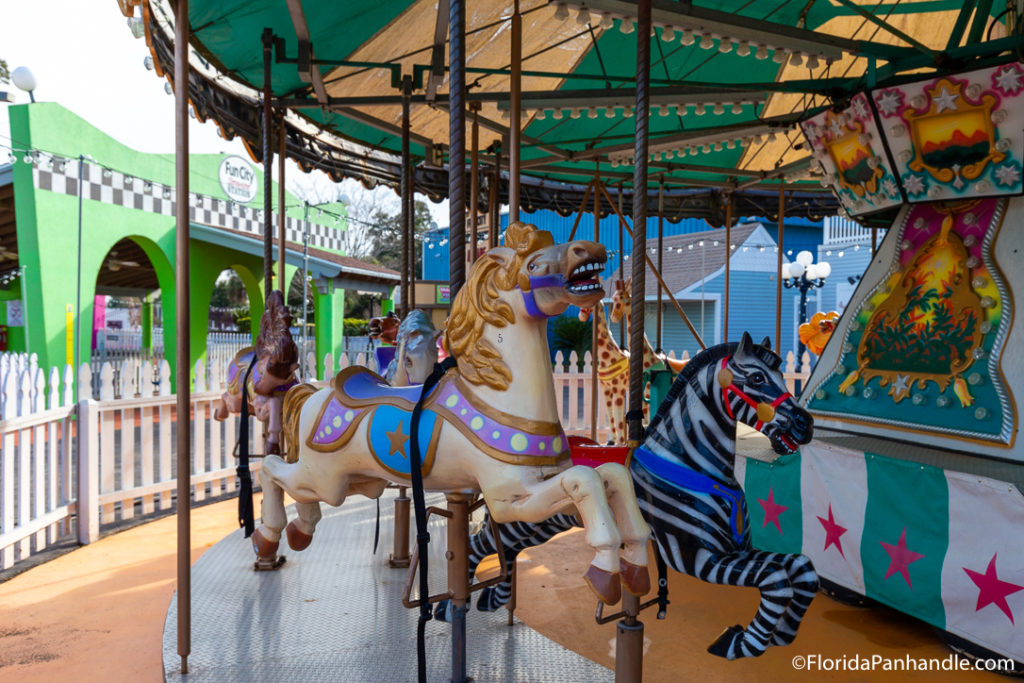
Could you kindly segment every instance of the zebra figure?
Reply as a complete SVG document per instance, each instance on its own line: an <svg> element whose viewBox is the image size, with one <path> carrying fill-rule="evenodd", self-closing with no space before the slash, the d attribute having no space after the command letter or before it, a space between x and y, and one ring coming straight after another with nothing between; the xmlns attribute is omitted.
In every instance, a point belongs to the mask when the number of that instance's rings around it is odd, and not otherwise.
<svg viewBox="0 0 1024 683"><path fill-rule="evenodd" d="M746 629L738 625L727 628L708 649L710 653L730 659L760 656L769 646L790 644L818 588L818 577L808 556L760 551L752 547L744 495L734 475L736 421L747 423L766 435L777 453L788 454L811 440L813 421L788 392L780 372L781 358L771 350L768 338L756 346L745 332L740 342L716 345L700 353L682 369L648 428L643 444L632 453L629 466L641 510L652 531L660 561L673 569L711 583L759 588L761 598L758 611ZM540 524L519 523L499 526L506 563L513 562L518 553L548 540L557 533L580 525L573 515L560 514ZM497 551L487 522L470 541L470 575L483 558ZM485 588L478 601L478 610L492 612L508 602L511 588L507 583ZM447 607L443 602L437 609L437 618L445 619Z"/></svg>

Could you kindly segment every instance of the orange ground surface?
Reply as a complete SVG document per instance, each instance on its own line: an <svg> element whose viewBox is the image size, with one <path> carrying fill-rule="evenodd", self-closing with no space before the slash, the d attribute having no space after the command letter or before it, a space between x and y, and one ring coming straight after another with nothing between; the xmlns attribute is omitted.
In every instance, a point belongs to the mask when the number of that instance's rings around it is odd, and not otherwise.
<svg viewBox="0 0 1024 683"><path fill-rule="evenodd" d="M105 538L22 573L0 585L0 681L100 681L121 683L162 680L161 641L165 616L175 587L175 517L167 517ZM791 664L795 656L815 654L830 657L946 658L950 654L927 626L887 609L861 609L843 606L820 594L814 602L796 642L788 648L774 648L761 658L728 663L703 651L725 626L748 622L757 606L756 590L711 586L673 573L670 584L672 602L667 620L656 621L653 609L643 613L646 630L645 682L688 681L872 680L888 676L881 672L796 671ZM518 618L563 645L612 668L615 625L596 626L593 617L595 602L580 578L591 556L580 532L570 532L521 556ZM228 500L193 510L193 558L197 558L234 528L236 503ZM900 680L997 681L993 674L969 672L947 673L896 673ZM489 615L473 611L470 616L470 648L474 619L505 619L504 613Z"/></svg>

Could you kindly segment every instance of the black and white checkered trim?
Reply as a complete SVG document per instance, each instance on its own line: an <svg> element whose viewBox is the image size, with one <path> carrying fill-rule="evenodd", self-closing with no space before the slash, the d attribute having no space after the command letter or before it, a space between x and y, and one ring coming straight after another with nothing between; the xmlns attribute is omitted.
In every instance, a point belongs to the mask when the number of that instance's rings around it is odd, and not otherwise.
<svg viewBox="0 0 1024 683"><path fill-rule="evenodd" d="M87 162L83 167L83 198L172 217L176 214L175 192L172 187L137 178ZM240 231L262 237L263 231L262 210L239 205L219 198L190 193L189 219L196 223ZM54 161L46 166L36 164L33 169L34 187L77 197L78 181L78 160ZM336 228L309 222L309 246L334 251L343 251L342 232ZM303 220L286 217L286 240L298 244L303 243ZM275 235L277 223L276 214L272 214L271 225Z"/></svg>

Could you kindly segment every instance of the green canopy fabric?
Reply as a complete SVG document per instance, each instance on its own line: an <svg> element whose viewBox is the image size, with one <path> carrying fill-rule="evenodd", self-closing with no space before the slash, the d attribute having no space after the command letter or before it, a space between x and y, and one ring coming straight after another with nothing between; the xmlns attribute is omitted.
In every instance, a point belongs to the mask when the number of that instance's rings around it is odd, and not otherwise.
<svg viewBox="0 0 1024 683"><path fill-rule="evenodd" d="M1021 46L1015 18L986 0L901 0L877 3L860 0L805 0L776 2L729 0L655 0L652 38L651 188L662 182L675 202L681 190L713 189L734 194L756 186L770 194L781 182L800 192L828 194L808 167L809 155L794 123L826 107L843 103L854 92L929 72L952 73L1003 58ZM276 40L271 84L276 103L287 106L288 153L306 168L321 168L334 176L397 186L400 168L400 76L413 75L412 151L417 189L437 198L447 193L447 72L430 88L432 58L447 60L447 45L434 46L435 35L447 36L447 15L437 18L437 0L190 0L193 75L189 93L198 116L214 118L228 136L242 135L255 159L260 159L261 121L257 107L263 82L263 31L270 28ZM521 151L525 201L567 212L595 172L608 184L631 184L636 37L628 0L595 0L587 8L542 0L523 0L523 132ZM511 3L506 0L477 0L467 3L467 78L470 100L480 100L481 150L489 149L507 133ZM142 0L148 38L160 70L172 70L173 36L171 0ZM300 75L300 38L308 34L314 77Z"/></svg>

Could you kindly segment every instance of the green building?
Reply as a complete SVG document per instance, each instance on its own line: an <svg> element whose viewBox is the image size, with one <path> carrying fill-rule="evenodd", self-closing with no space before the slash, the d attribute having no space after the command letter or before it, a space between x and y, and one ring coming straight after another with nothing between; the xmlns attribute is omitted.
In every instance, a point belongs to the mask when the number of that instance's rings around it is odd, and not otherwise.
<svg viewBox="0 0 1024 683"><path fill-rule="evenodd" d="M36 352L41 367L60 366L73 359L71 323L77 315L79 363L91 358L94 295L134 296L142 299L143 345L152 344L152 302L158 291L163 310L164 354L174 368L178 336L175 326L175 164L173 154L147 154L130 149L56 103L35 103L8 107L13 149L0 151L0 251L0 324L6 332L8 350ZM205 356L211 294L218 276L228 267L238 274L247 291L253 322L263 311L263 176L260 167L238 156L197 154L190 158L190 294L191 364ZM306 263L313 284L316 352L320 364L327 352L337 357L343 346L344 289L376 292L387 298L400 279L397 272L344 256L342 236L347 227L345 206L336 203L310 210L296 197L286 192L286 281L291 284ZM277 213L268 222L277 235ZM309 249L304 261L303 240Z"/></svg>

